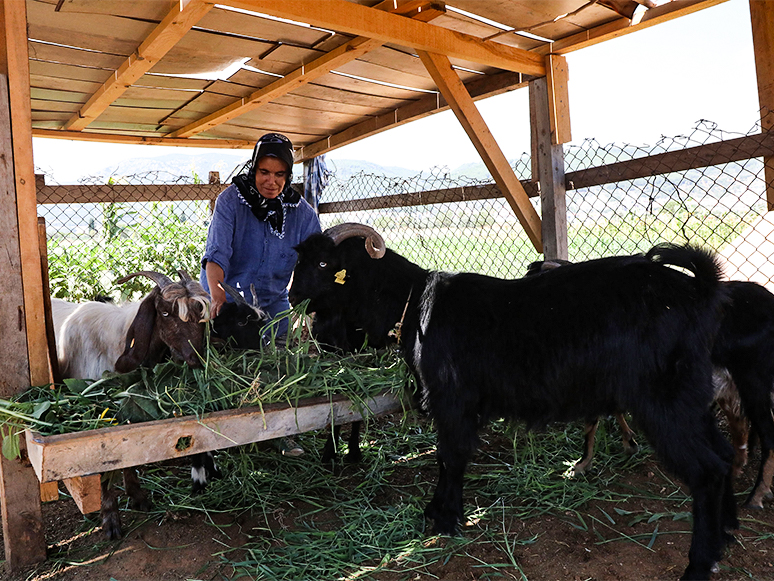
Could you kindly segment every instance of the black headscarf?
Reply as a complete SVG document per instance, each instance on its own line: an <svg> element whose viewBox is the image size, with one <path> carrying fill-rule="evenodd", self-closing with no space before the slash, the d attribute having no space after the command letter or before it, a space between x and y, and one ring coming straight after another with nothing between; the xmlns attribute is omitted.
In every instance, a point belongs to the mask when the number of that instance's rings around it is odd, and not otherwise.
<svg viewBox="0 0 774 581"><path fill-rule="evenodd" d="M232 183L236 185L240 195L250 208L257 219L268 223L272 232L280 238L284 238L284 217L286 207L297 207L300 202L300 193L291 188L293 161L293 149L291 141L284 135L277 133L269 133L261 137L255 146L251 160L244 173L240 174L233 178ZM259 160L267 156L275 157L286 163L288 170L287 177L283 190L277 198L269 199L262 196L255 187L255 178Z"/></svg>

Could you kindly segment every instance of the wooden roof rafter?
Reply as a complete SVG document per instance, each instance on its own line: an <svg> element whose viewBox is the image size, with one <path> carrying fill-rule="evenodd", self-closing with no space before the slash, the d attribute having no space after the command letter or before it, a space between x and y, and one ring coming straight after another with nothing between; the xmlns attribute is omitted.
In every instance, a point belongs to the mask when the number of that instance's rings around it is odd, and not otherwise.
<svg viewBox="0 0 774 581"><path fill-rule="evenodd" d="M228 6L302 22L354 35L381 40L385 43L391 43L461 59L505 70L538 76L545 76L545 66L542 56L531 52L495 42L483 41L476 37L380 10L341 0L327 0L323 2L308 2L304 0L285 0L278 2L271 0L223 0L218 3Z"/></svg>
<svg viewBox="0 0 774 581"><path fill-rule="evenodd" d="M384 44L381 40L358 36L309 63L304 65L265 87L171 133L169 138L188 138L260 107L290 92L301 85L309 83L343 65ZM427 22L442 12L442 8L424 0L413 0L400 4L389 0L385 0L373 8L391 12L423 22Z"/></svg>
<svg viewBox="0 0 774 581"><path fill-rule="evenodd" d="M64 129L71 131L81 131L96 119L137 80L154 66L170 49L174 47L193 26L208 12L214 7L214 2L209 0L183 0L173 5L172 9L153 31L113 74L89 99L79 111L65 124Z"/></svg>

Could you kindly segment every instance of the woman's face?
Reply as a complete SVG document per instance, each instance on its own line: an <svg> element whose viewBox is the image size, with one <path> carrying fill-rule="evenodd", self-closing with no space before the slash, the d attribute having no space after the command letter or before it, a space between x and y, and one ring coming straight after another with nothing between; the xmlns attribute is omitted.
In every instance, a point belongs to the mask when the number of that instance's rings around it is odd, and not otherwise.
<svg viewBox="0 0 774 581"><path fill-rule="evenodd" d="M261 195L268 199L273 199L279 196L283 190L288 177L288 168L286 163L275 157L269 156L265 156L259 160L255 175L255 184L256 188Z"/></svg>

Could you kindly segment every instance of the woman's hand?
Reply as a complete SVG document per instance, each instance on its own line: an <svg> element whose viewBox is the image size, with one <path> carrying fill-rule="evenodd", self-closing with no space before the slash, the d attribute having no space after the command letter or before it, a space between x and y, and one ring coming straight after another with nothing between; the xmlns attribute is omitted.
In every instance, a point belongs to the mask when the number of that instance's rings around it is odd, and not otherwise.
<svg viewBox="0 0 774 581"><path fill-rule="evenodd" d="M226 301L226 293L221 284L224 278L224 273L222 268L217 264L213 262L207 262L205 269L206 276L211 298L210 313L210 318L213 319L217 316L222 306Z"/></svg>

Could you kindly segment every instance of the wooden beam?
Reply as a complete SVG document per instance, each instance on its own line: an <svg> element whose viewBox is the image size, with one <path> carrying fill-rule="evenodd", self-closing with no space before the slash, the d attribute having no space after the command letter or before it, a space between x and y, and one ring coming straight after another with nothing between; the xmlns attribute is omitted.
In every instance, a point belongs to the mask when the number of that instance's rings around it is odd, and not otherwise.
<svg viewBox="0 0 774 581"><path fill-rule="evenodd" d="M42 385L50 381L47 350L37 217L35 180L31 130L31 107L29 81L29 57L26 39L26 10L20 10L16 2L6 2L6 26L14 29L7 32L14 35L14 39L8 38L8 91L11 116L13 157L19 242L22 266L21 272L24 289L24 310L29 358L30 373L29 380L32 385Z"/></svg>
<svg viewBox="0 0 774 581"><path fill-rule="evenodd" d="M282 96L304 84L308 83L382 45L382 41L369 39L364 37L357 37L313 61L307 65L303 65L280 79L257 91L170 134L169 138L186 138L214 127L260 107Z"/></svg>
<svg viewBox="0 0 774 581"><path fill-rule="evenodd" d="M0 397L9 397L26 389L31 384L46 384L49 379L42 300L40 258L37 230L34 175L32 151L26 4L7 0L0 0L0 196L3 202L0 206L0 245L0 271L5 286L0 296L0 333L4 339L0 361ZM6 562L12 571L45 559L46 550L39 490L26 453L26 446L22 444L19 459L10 460L0 454L0 501ZM14 437L4 432L0 437Z"/></svg>
<svg viewBox="0 0 774 581"><path fill-rule="evenodd" d="M120 184L82 185L39 186L37 192L37 200L39 204L111 203L132 202L207 200L216 198L219 193L223 191L223 186L219 184L150 184L146 185L138 184L134 185Z"/></svg>
<svg viewBox="0 0 774 581"><path fill-rule="evenodd" d="M761 113L761 125L763 131L774 132L774 2L761 0L750 0L750 10L759 101ZM766 193L768 211L774 210L774 156L766 156L764 160L764 173L766 185Z"/></svg>
<svg viewBox="0 0 774 581"><path fill-rule="evenodd" d="M353 125L340 132L313 143L301 147L296 153L296 161L303 161L365 138L448 109L449 105L442 95L433 94L422 98L410 104ZM465 87L471 97L474 101L500 94L526 86L530 77L517 73L505 72L468 83Z"/></svg>
<svg viewBox="0 0 774 581"><path fill-rule="evenodd" d="M572 142L570 117L569 96L569 77L567 59L560 55L551 54L546 57L548 104L551 143L554 145Z"/></svg>
<svg viewBox="0 0 774 581"><path fill-rule="evenodd" d="M774 132L768 132L655 155L651 155L635 159L573 172L566 175L567 189L580 189L608 183L613 183L641 178L744 160L757 157L774 156Z"/></svg>
<svg viewBox="0 0 774 581"><path fill-rule="evenodd" d="M634 24L627 18L619 18L606 24L563 38L534 50L535 53L546 55L550 53L557 54L565 54L665 22L721 3L728 0L674 0L648 10L639 23Z"/></svg>
<svg viewBox="0 0 774 581"><path fill-rule="evenodd" d="M215 5L207 0L181 0L172 4L172 9L147 38L140 45L137 49L91 97L75 116L64 125L65 130L81 131L97 118L136 81L153 67L170 49L174 47L193 26Z"/></svg>
<svg viewBox="0 0 774 581"><path fill-rule="evenodd" d="M491 41L484 41L472 36L343 0L327 0L323 2L311 2L307 0L223 0L220 4L302 22L344 33L376 39L389 43L445 55L452 58L458 58L506 70L539 76L545 76L545 66L542 58L532 52Z"/></svg>
<svg viewBox="0 0 774 581"><path fill-rule="evenodd" d="M50 502L55 501L59 499L59 491L58 482L54 481L52 482L40 483L40 496L41 502Z"/></svg>
<svg viewBox="0 0 774 581"><path fill-rule="evenodd" d="M626 161L565 174L565 186L568 191L658 175L677 171L682 171L733 162L738 162L757 157L774 156L774 131L735 139ZM337 213L418 206L440 203L449 203L502 198L502 193L495 183L467 186L335 202L324 202L319 205L319 213ZM535 183L524 180L522 186L531 198L538 196L539 192ZM535 169L534 176L539 176L539 170Z"/></svg>
<svg viewBox="0 0 774 581"><path fill-rule="evenodd" d="M545 259L568 259L568 250L564 158L562 145L553 143L555 132L551 125L552 111L548 78L541 78L530 82L530 120L532 127L532 147L533 169L537 166L537 176L533 175L533 179L537 178L540 188L542 227L542 237Z"/></svg>
<svg viewBox="0 0 774 581"><path fill-rule="evenodd" d="M253 149L255 142L244 140L228 139L188 138L173 139L162 137L150 137L116 134L70 131L33 128L31 133L35 137L105 143L173 146L230 149Z"/></svg>
<svg viewBox="0 0 774 581"><path fill-rule="evenodd" d="M63 481L66 487L82 514L87 514L99 511L101 507L101 477L99 473L86 476L78 476L66 479Z"/></svg>
<svg viewBox="0 0 774 581"><path fill-rule="evenodd" d="M468 135L483 161L503 193L536 249L542 253L541 220L516 176L476 107L474 102L448 60L445 56L420 51L419 55L443 95Z"/></svg>
<svg viewBox="0 0 774 581"><path fill-rule="evenodd" d="M26 437L30 459L39 480L43 482L99 473L241 445L324 428L332 424L343 424L361 420L365 417L401 411L408 406L393 394L385 393L360 404L351 402L342 396L302 399L296 407L281 403L216 412L196 417L174 418L45 437L27 430ZM178 445L182 437L190 446L186 447Z"/></svg>

